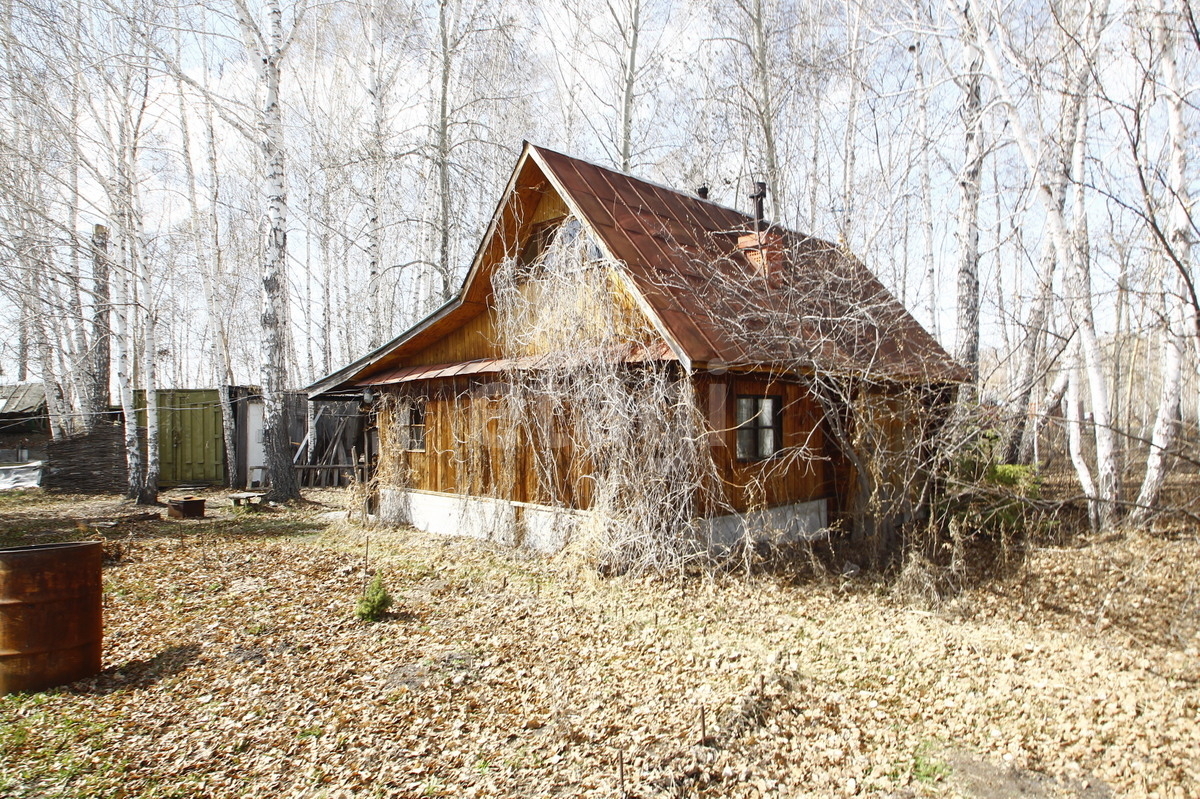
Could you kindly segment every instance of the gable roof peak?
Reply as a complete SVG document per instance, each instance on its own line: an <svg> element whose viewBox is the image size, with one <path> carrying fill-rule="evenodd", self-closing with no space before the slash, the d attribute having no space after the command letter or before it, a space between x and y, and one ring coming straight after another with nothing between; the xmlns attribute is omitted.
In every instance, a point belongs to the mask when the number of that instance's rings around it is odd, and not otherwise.
<svg viewBox="0 0 1200 799"><path fill-rule="evenodd" d="M491 299L491 274L500 262L519 253L531 229L531 216L548 189L554 191L621 271L638 306L685 366L710 363L777 368L818 368L890 379L944 382L964 380L965 373L859 260L841 246L768 223L763 230L754 217L707 199L552 150L526 141L459 293L445 305L382 348L310 387L314 395L358 385L379 371L404 365L404 357L484 312ZM771 337L748 332L769 319ZM770 280L744 280L756 272L770 276ZM757 325L743 324L752 315Z"/></svg>

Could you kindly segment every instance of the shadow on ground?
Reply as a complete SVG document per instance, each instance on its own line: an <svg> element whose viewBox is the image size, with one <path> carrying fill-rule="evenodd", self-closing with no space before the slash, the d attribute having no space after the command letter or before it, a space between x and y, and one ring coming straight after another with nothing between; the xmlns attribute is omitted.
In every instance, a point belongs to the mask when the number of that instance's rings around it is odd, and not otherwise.
<svg viewBox="0 0 1200 799"><path fill-rule="evenodd" d="M74 683L67 690L70 694L104 695L123 690L146 688L165 678L179 674L195 663L200 653L200 646L196 644L184 644L170 647L149 659L132 660L118 666L109 667L94 677Z"/></svg>

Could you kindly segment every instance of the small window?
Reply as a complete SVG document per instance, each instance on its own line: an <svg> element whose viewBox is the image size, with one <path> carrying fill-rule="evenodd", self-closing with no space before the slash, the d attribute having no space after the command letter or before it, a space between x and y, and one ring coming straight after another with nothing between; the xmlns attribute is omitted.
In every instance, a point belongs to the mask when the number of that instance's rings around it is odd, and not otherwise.
<svg viewBox="0 0 1200 799"><path fill-rule="evenodd" d="M407 433L406 450L413 452L424 452L426 448L426 408L424 399L414 399L407 409L408 416L406 425Z"/></svg>
<svg viewBox="0 0 1200 799"><path fill-rule="evenodd" d="M520 263L527 266L535 263L555 238L564 218L560 218L536 225L529 235L520 259Z"/></svg>
<svg viewBox="0 0 1200 799"><path fill-rule="evenodd" d="M561 217L537 225L530 234L520 259L521 264L528 266L536 264L543 271L563 270L575 271L603 258L602 253L595 241L587 234L579 220L573 217ZM564 253L570 256L570 262L563 262Z"/></svg>
<svg viewBox="0 0 1200 799"><path fill-rule="evenodd" d="M781 448L782 432L781 396L738 396L736 400L736 456L739 461L750 461L767 459L776 454Z"/></svg>

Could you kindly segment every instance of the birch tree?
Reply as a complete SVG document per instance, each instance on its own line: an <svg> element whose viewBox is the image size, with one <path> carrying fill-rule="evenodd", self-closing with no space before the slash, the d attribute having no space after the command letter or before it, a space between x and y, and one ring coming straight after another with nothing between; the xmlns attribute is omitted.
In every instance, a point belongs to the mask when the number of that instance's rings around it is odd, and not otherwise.
<svg viewBox="0 0 1200 799"><path fill-rule="evenodd" d="M139 337L139 310L152 300L149 290L148 265L141 204L137 195L140 165L150 99L149 74L145 67L124 63L113 70L104 96L107 107L94 110L94 117L109 124L100 128L105 146L112 155L111 173L97 169L96 176L103 184L112 207L117 244L113 289L118 394L125 422L125 439L128 482L127 497L146 503L156 502L158 471L158 420L157 387L154 382L155 328L153 320L143 326ZM134 397L139 356L142 356L141 372L147 436L143 450L138 434L138 408Z"/></svg>
<svg viewBox="0 0 1200 799"><path fill-rule="evenodd" d="M937 288L937 267L934 243L934 212L931 159L933 146L929 125L929 104L931 91L926 79L922 44L918 42L909 48L913 55L918 128L920 204L921 214L921 260L922 268L919 294L924 300L924 313L934 337L938 339L940 326L936 302Z"/></svg>
<svg viewBox="0 0 1200 799"><path fill-rule="evenodd" d="M370 331L369 348L375 350L384 340L384 315L381 301L383 260L383 211L384 177L386 170L388 96L390 92L391 78L384 62L384 22L380 0L370 0L365 10L368 47L368 93L371 99L371 118L368 150L369 166L367 239L369 256L368 307Z"/></svg>
<svg viewBox="0 0 1200 799"><path fill-rule="evenodd" d="M264 166L262 189L265 201L266 237L262 273L262 383L264 407L264 440L270 485L269 496L278 502L299 498L299 485L293 468L284 394L291 387L288 366L288 328L290 317L287 295L288 221L286 154L281 96L284 60L303 17L304 6L294 5L291 26L285 30L281 0L266 0L259 16L245 0L237 0L237 17L246 49L257 65L260 96L257 130Z"/></svg>
<svg viewBox="0 0 1200 799"><path fill-rule="evenodd" d="M1150 197L1144 173L1138 165L1151 226L1159 240L1161 258L1172 262L1168 284L1173 289L1162 292L1163 304L1161 391L1147 458L1145 473L1130 520L1131 524L1143 524L1150 518L1159 498L1167 472L1168 456L1175 442L1181 418L1181 393L1185 335L1200 345L1194 324L1200 323L1200 316L1197 312L1191 243L1196 228L1191 217L1192 197L1187 177L1189 141L1184 117L1187 93L1180 75L1176 50L1176 30L1182 27L1185 16L1176 9L1168 11L1165 0L1156 0L1153 9L1153 28L1167 121L1168 168L1167 173L1165 226L1157 222L1157 210ZM1193 322L1192 331L1184 331L1184 321L1188 315Z"/></svg>
<svg viewBox="0 0 1200 799"><path fill-rule="evenodd" d="M84 318L84 286L78 277L78 248L73 232L75 203L72 194L78 187L77 162L72 156L77 135L63 120L73 118L79 103L74 83L62 75L69 74L53 35L41 22L41 9L7 1L3 7L3 108L0 114L0 192L4 196L0 218L5 234L0 245L5 252L3 293L17 311L17 380L38 376L44 385L52 435L58 437L87 426L94 379L89 370L87 331Z"/></svg>
<svg viewBox="0 0 1200 799"><path fill-rule="evenodd" d="M980 276L979 211L984 154L983 135L982 54L978 44L979 32L976 28L976 16L971 10L972 0L967 0L967 10L961 15L962 71L957 80L962 95L960 114L964 131L965 155L959 174L957 301L959 326L956 358L971 372L972 384L968 384L968 394L974 395L979 378L980 321Z"/></svg>
<svg viewBox="0 0 1200 799"><path fill-rule="evenodd" d="M426 265L438 284L432 291L434 303L440 304L454 293L461 272L460 253L474 244L468 241L492 209L490 202L481 207L466 200L484 185L498 185L502 171L496 158L510 159L516 145L492 139L512 121L520 120L519 82L512 67L520 52L515 23L494 0L435 0L431 15L424 19L430 93L426 97L428 122L423 150L427 182L432 184L435 203L432 209L420 209L426 217L432 246L426 248Z"/></svg>
<svg viewBox="0 0 1200 799"><path fill-rule="evenodd" d="M728 76L735 79L732 86L718 86L716 94L736 96L735 106L743 120L739 128L745 137L742 152L747 162L746 167L767 184L766 212L769 217L781 220L786 217L783 213L786 177L783 173L781 132L785 125L784 110L790 98L789 86L780 85L791 70L787 68L789 57L786 47L791 38L791 20L784 12L784 4L771 4L770 0L736 0L732 7L718 6L713 9L715 19L722 19L732 10L732 25L716 40L726 46L723 64ZM807 65L800 60L795 66L802 70Z"/></svg>
<svg viewBox="0 0 1200 799"><path fill-rule="evenodd" d="M662 55L658 45L670 11L664 6L651 0L608 0L599 13L588 21L593 46L598 52L589 60L596 68L593 75L606 77L600 80L594 77L588 84L599 105L610 112L602 117L609 121L601 140L609 152L611 162L622 172L632 172L637 161L644 159L648 125L653 126L657 101L654 89L661 77Z"/></svg>
<svg viewBox="0 0 1200 799"><path fill-rule="evenodd" d="M1081 247L1081 235L1085 235L1084 179L1082 173L1087 145L1086 105L1082 106L1068 147L1075 182L1073 186L1073 209L1076 224L1074 233L1053 190L1054 181L1047 175L1034 135L1027 127L1011 91L998 47L988 31L987 22L974 4L963 9L964 25L975 31L978 44L1007 118L1010 131L1028 171L1031 185L1045 211L1049 237L1059 260L1068 266L1071 322L1081 342L1078 349L1087 380L1096 452L1095 494L1091 496L1093 520L1099 529L1109 529L1115 524L1119 487L1114 432L1110 418L1109 395L1100 342L1095 329L1090 273L1086 249ZM1075 65L1071 75L1070 90L1083 104L1087 101L1101 31L1107 22L1107 7L1102 3L1080 7L1076 30L1064 34L1064 52L1073 57ZM1079 468L1079 480L1086 487L1093 479Z"/></svg>

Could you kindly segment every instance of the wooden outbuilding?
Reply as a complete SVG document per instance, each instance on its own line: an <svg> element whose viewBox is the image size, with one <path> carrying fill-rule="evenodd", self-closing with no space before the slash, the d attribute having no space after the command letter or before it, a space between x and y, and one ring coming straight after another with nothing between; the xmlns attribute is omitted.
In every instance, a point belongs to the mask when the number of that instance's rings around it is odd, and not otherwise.
<svg viewBox="0 0 1200 799"><path fill-rule="evenodd" d="M10 462L14 463L40 459L44 447L50 436L50 427L44 386L35 382L0 386L0 463Z"/></svg>
<svg viewBox="0 0 1200 799"><path fill-rule="evenodd" d="M487 537L554 551L596 527L595 514L624 515L622 535L643 542L662 535L688 538L696 550L725 549L745 540L792 540L836 530L891 529L920 511L913 480L952 388L967 375L861 263L838 245L794 232L705 199L526 144L458 295L388 344L310 387L310 399L363 398L373 410L377 436L365 450L375 459L379 515L435 532Z"/></svg>

